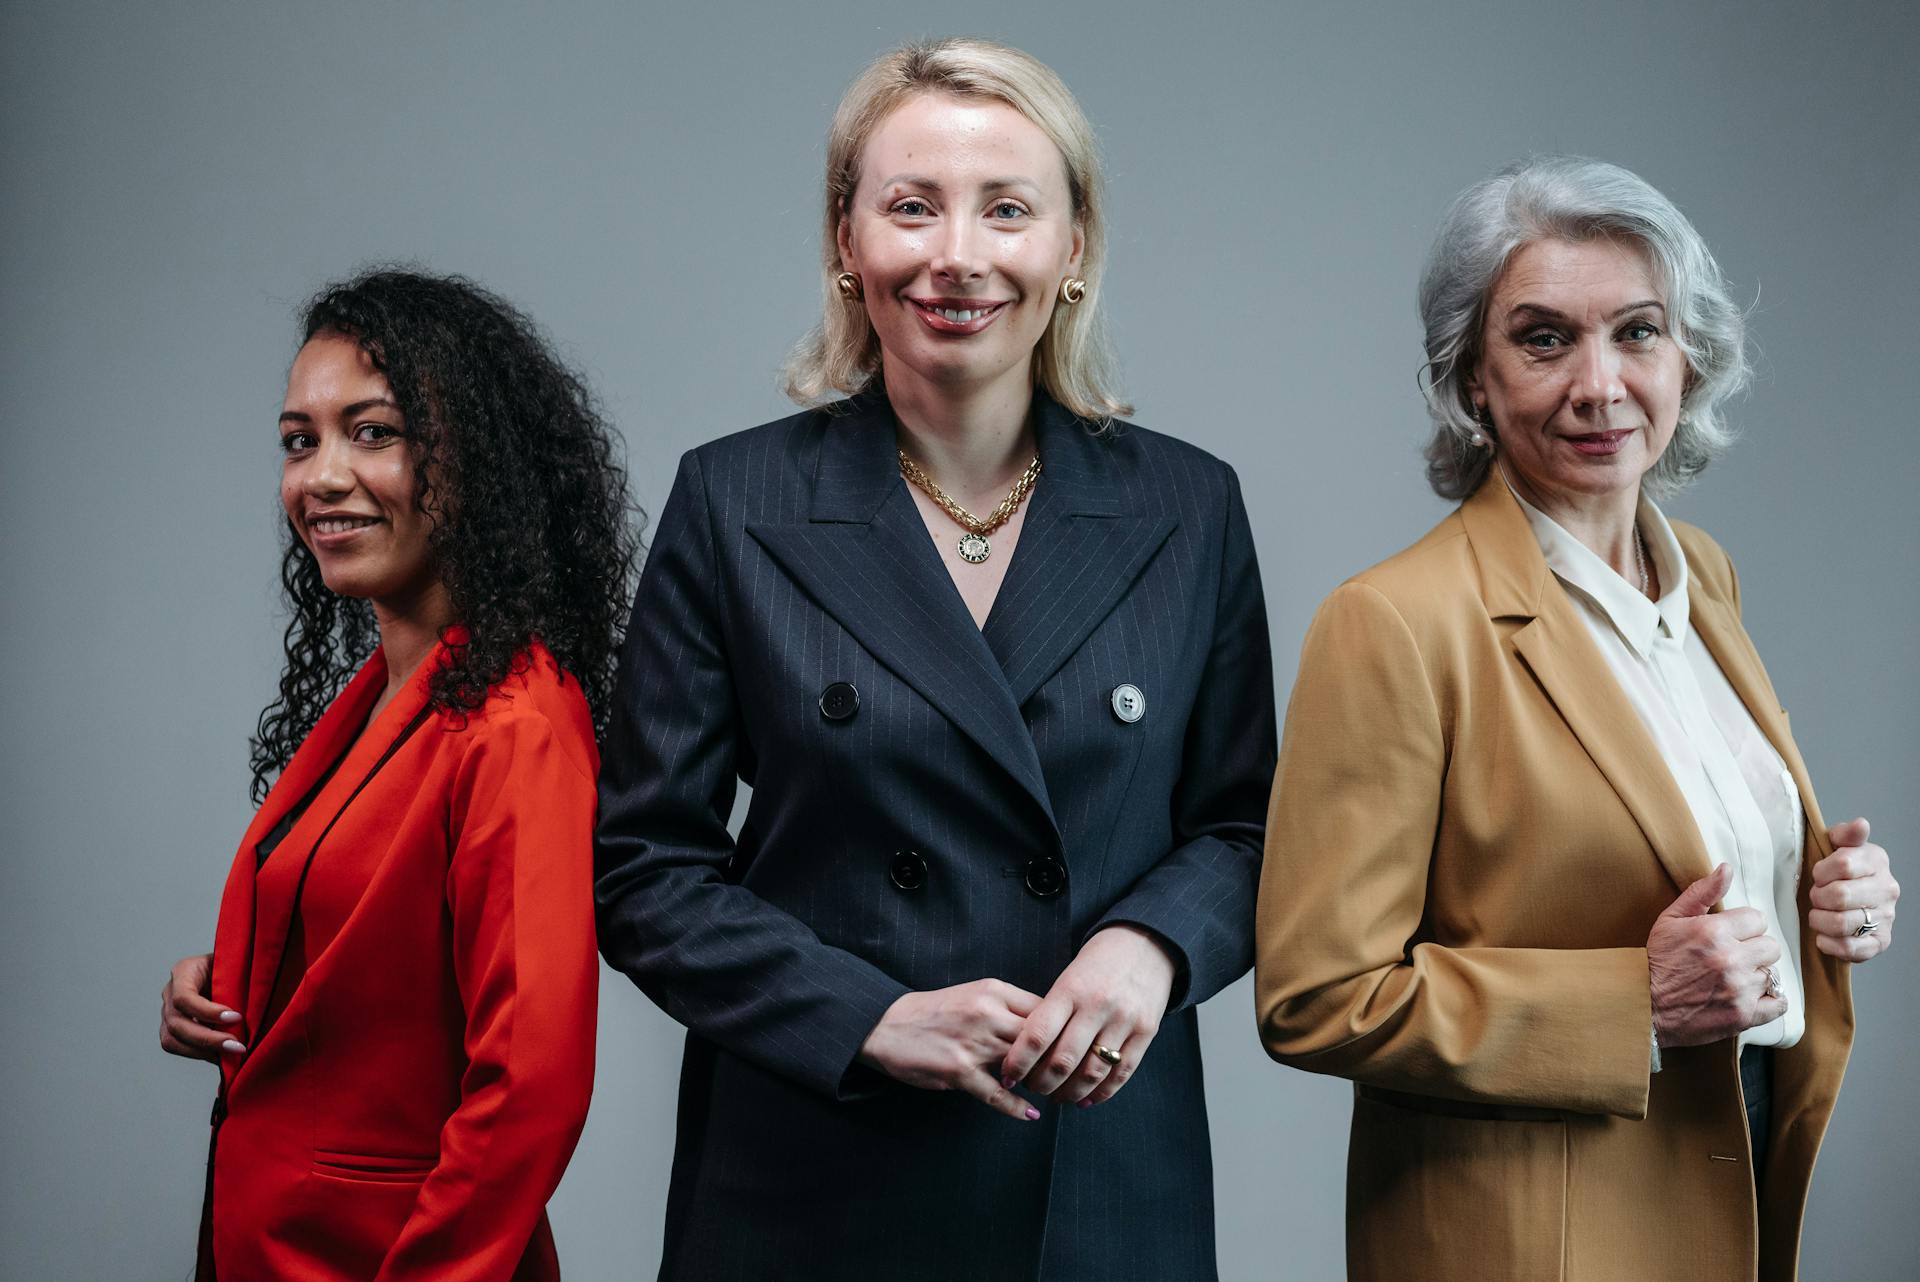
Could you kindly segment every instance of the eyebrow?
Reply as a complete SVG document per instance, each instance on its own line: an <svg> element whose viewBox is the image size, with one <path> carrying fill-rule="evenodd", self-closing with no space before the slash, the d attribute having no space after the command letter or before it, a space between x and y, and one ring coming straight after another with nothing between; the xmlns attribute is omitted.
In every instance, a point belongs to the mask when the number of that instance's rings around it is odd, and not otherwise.
<svg viewBox="0 0 1920 1282"><path fill-rule="evenodd" d="M399 411L396 402L384 397L376 397L350 403L340 410L341 417L351 417L372 408L387 408ZM312 417L304 412L298 411L283 411L279 418L280 422L312 423Z"/></svg>
<svg viewBox="0 0 1920 1282"><path fill-rule="evenodd" d="M914 174L897 174L881 183L882 187L904 186L921 188L937 192L945 190L938 180L927 176ZM1027 178L1003 177L986 181L981 186L988 191L998 191L1019 188L1038 191L1039 184Z"/></svg>
<svg viewBox="0 0 1920 1282"><path fill-rule="evenodd" d="M1509 309L1509 318L1525 313L1536 315L1546 319L1564 321L1569 319L1565 313L1542 304L1523 302ZM1645 299L1628 304L1614 311L1605 318L1610 321L1645 308L1655 308L1665 314L1665 305L1656 299Z"/></svg>

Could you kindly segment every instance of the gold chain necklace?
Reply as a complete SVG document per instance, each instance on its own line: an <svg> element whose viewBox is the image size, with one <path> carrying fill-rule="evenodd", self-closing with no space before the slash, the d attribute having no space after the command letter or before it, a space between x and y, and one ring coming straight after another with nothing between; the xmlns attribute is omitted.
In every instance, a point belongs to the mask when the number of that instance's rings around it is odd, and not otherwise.
<svg viewBox="0 0 1920 1282"><path fill-rule="evenodd" d="M986 518L976 517L947 494L902 449L898 453L901 475L925 493L965 531L957 544L958 555L967 562L977 564L985 562L992 553L988 536L1001 527L1012 517L1033 487L1042 468L1041 460L1036 455L1016 482L1007 496Z"/></svg>

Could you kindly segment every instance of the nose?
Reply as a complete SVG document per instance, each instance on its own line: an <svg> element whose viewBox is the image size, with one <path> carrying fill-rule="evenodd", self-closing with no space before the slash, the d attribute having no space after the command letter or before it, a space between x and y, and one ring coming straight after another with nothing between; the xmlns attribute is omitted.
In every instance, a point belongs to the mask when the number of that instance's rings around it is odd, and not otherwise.
<svg viewBox="0 0 1920 1282"><path fill-rule="evenodd" d="M1572 407L1577 410L1603 409L1625 400L1626 392L1622 376L1622 357L1611 343L1600 341L1586 344L1583 350L1576 355L1568 395Z"/></svg>
<svg viewBox="0 0 1920 1282"><path fill-rule="evenodd" d="M301 489L310 497L326 499L335 498L352 490L354 486L349 442L343 437L328 432L308 457L301 478Z"/></svg>
<svg viewBox="0 0 1920 1282"><path fill-rule="evenodd" d="M930 266L933 273L938 278L959 282L977 279L985 275L986 267L981 254L982 234L970 218L946 219L938 233Z"/></svg>

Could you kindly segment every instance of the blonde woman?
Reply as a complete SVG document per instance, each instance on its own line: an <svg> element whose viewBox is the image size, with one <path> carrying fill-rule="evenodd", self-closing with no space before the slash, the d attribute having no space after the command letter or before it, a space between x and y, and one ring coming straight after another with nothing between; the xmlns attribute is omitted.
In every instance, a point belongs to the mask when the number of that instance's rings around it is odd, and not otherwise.
<svg viewBox="0 0 1920 1282"><path fill-rule="evenodd" d="M1251 966L1251 914L1275 736L1265 607L1235 475L1202 451L1122 422L1098 322L1104 226L1100 174L1088 124L1060 79L1026 54L983 42L944 40L888 53L847 91L829 137L823 251L826 317L789 369L802 414L704 445L685 457L643 576L601 783L598 878L602 953L688 1029L662 1278L1214 1278L1210 1159L1194 1007ZM727 832L737 780L753 787L740 837Z"/></svg>

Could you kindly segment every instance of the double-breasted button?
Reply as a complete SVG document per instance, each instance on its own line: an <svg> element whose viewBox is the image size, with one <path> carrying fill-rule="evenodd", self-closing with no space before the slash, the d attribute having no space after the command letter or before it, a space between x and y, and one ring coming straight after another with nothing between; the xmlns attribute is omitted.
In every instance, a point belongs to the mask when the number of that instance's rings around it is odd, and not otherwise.
<svg viewBox="0 0 1920 1282"><path fill-rule="evenodd" d="M835 682L826 687L819 698L819 705L822 715L831 721L843 721L852 717L858 710L859 698L856 688L849 683Z"/></svg>
<svg viewBox="0 0 1920 1282"><path fill-rule="evenodd" d="M915 851L895 852L889 866L889 878L893 885L903 891L914 891L923 886L927 877L928 867L926 859Z"/></svg>
<svg viewBox="0 0 1920 1282"><path fill-rule="evenodd" d="M1146 701L1143 693L1136 685L1125 683L1114 688L1109 699L1113 712L1120 721L1130 724L1137 722L1143 717L1146 710Z"/></svg>
<svg viewBox="0 0 1920 1282"><path fill-rule="evenodd" d="M1027 890L1036 897L1044 899L1056 896L1064 890L1067 880L1067 870L1059 860L1050 856L1043 856L1029 860L1026 866L1024 882Z"/></svg>

